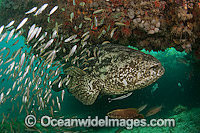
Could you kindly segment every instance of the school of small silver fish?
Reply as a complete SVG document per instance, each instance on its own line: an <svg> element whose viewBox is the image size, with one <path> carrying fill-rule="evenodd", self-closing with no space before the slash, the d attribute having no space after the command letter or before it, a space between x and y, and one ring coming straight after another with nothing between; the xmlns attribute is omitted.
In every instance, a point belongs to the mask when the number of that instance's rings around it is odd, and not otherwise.
<svg viewBox="0 0 200 133"><path fill-rule="evenodd" d="M37 112L41 110L49 110L49 113L52 117L56 111L57 112L61 110L61 103L64 99L65 94L65 90L62 90L60 97L53 98L52 93L52 85L59 83L58 88L62 87L65 82L65 86L70 82L69 76L63 79L61 78L60 73L62 73L61 69L64 65L58 60L54 60L57 58L57 53L62 50L66 55L62 60L66 63L71 61L70 57L74 55L79 48L75 43L80 43L81 48L92 45L88 41L90 37L88 30L79 38L76 34L66 37L59 35L59 24L55 21L55 26L51 34L49 31L45 31L40 25L41 24L33 23L30 20L29 15L37 16L42 15L47 18L48 23L52 23L49 18L60 8L56 5L52 8L47 15L42 14L43 10L47 10L48 5L47 3L39 7L34 7L28 11L24 13L25 17L21 19L21 22L16 25L16 20L12 20L6 25L0 26L0 42L8 44L0 49L1 54L0 57L0 67L4 66L8 66L5 70L1 69L0 72L1 72L0 76L1 78L4 76L9 77L6 79L2 79L1 82L12 80L13 84L8 88L4 87L0 89L0 105L6 103L6 101L11 102L12 106L12 112L18 110L20 115L23 111L29 114L33 114L37 117ZM11 53L11 47L14 48L18 46L19 42L18 36L20 37L23 36L26 44L28 48L32 48L29 53L25 47L26 46L22 46L15 51ZM60 46L62 42L71 47L70 49L61 48ZM3 116L2 125L7 119L10 114L9 112L7 117L3 112ZM70 20L72 23L74 16L73 11L70 15ZM95 17L94 21L94 25L97 26L99 21ZM29 27L29 31L25 31L23 28L25 25ZM112 37L116 28L111 31L110 36ZM93 13L95 14L101 12L103 10L98 10ZM101 44L109 44L109 41L105 41ZM10 46L10 40L14 40L14 44L13 42ZM19 99L22 99L22 103L18 102ZM78 27L79 28L83 27L80 24ZM50 46L54 50L49 50ZM12 104L17 101L16 105ZM104 33L102 32L98 38ZM36 54L32 51L37 51ZM3 54L7 51L6 55ZM18 62L15 60L19 60Z"/></svg>
<svg viewBox="0 0 200 133"><path fill-rule="evenodd" d="M0 77L9 77L6 79L1 80L1 82L12 80L14 82L10 88L7 86L0 88L0 105L6 103L8 100L12 105L12 113L17 107L19 115L22 111L26 111L27 115L31 113L37 116L37 111L42 110L49 110L49 113L53 116L56 111L61 110L61 102L64 100L65 90L62 91L60 97L57 96L56 99L52 98L51 88L54 83L60 82L60 86L62 86L61 78L59 75L63 66L60 62L55 60L57 53L62 49L59 49L57 40L59 36L61 39L65 39L58 35L58 24L55 28L52 35L45 31L37 24L29 25L29 30L26 36L24 32L23 26L28 24L29 20L28 15L33 13L35 17L42 14L43 11L47 8L48 4L45 4L39 8L34 7L25 13L25 18L15 27L13 26L16 20L13 20L5 26L4 25L0 26L0 42L4 43L4 40L7 45L0 49L0 67L9 66L4 69L0 69L1 74ZM28 44L35 44L31 48L30 52L23 46L11 53L11 48L15 48L19 43L18 37L22 36L22 34L25 38L25 43L29 47L31 46ZM75 46L69 51L69 55L66 59L73 55L76 50L77 45L73 45ZM60 7L56 6L49 11L48 18ZM76 35L72 37L66 38L67 42L70 43L76 39ZM2 124L7 120L9 115L5 116L3 112L3 117ZM55 46L54 50L47 51L47 47ZM38 51L38 54L33 54L34 50ZM11 40L15 40L13 44L9 43ZM17 101L17 106L12 103ZM22 98L22 103L18 102ZM4 55L5 51L8 54ZM15 61L19 59L19 62Z"/></svg>
<svg viewBox="0 0 200 133"><path fill-rule="evenodd" d="M58 83L58 88L60 88L64 85L65 87L70 81L69 75L63 78L59 75L62 73L62 67L67 63L75 64L79 57L71 58L79 49L84 48L91 45L91 43L86 41L90 38L89 31L85 31L85 32L80 38L76 35L72 35L67 37L59 34L59 24L55 21L55 26L51 33L47 31L44 31L40 24L32 24L29 20L28 15L32 15L36 17L42 14L44 10L48 7L47 3L38 8L39 7L34 7L25 13L25 16L17 26L14 26L16 22L15 20L10 21L6 26L2 25L0 28L0 42L8 43L4 47L0 49L0 67L5 65L9 67L0 70L1 74L0 77L4 76L9 78L0 81L2 82L10 80L14 81L10 88L0 88L0 105L5 103L9 99L11 103L20 98L22 99L22 103L17 102L17 108L19 111L19 115L23 110L28 114L33 113L36 117L37 113L36 112L40 110L48 110L52 117L57 110L61 110L61 103L64 99L65 95L65 90L61 90L61 97L52 98L52 86ZM31 48L30 52L24 50L25 46L20 47L17 51L11 52L10 47L16 47L19 43L18 37L22 36L22 34L25 38L25 43L29 49ZM50 18L59 8L56 4L49 12L46 16L49 23L53 23ZM60 60L56 59L60 50L61 51L67 54L62 59L65 63L64 65ZM127 97L131 95L132 93L129 94L112 100L119 100ZM69 45L70 49L64 48L61 49L60 45L63 45L63 41L65 45ZM5 116L3 113L3 117L2 124L8 119L9 115ZM113 37L114 33L117 28L111 30L110 35L111 39ZM29 26L29 31L24 31L23 27L24 25ZM99 22L95 16L94 21L94 25L97 26ZM93 14L99 13L103 11L103 9L93 11ZM74 17L73 13L70 14L70 21L72 22ZM105 31L102 31L98 37L99 38L103 35ZM13 103L12 106L12 111L14 111L16 107ZM110 42L105 40L102 44L109 44ZM123 25L123 23L116 22L115 25ZM10 45L10 40L14 40L14 43ZM4 55L4 51L8 51L6 55ZM13 92L18 92L13 96L12 97ZM17 58L20 62L15 62ZM79 46L75 43L80 43L80 46ZM79 29L83 26L79 25ZM36 54L33 54L33 50Z"/></svg>

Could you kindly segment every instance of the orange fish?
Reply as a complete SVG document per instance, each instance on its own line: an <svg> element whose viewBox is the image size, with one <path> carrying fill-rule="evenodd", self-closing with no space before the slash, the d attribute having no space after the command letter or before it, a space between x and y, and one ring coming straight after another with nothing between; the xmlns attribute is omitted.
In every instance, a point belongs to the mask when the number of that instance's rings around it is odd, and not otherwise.
<svg viewBox="0 0 200 133"><path fill-rule="evenodd" d="M108 113L107 114L108 117L116 119L142 119L145 117L141 114L139 114L138 110L135 108L128 108L126 109L117 109L112 111Z"/></svg>
<svg viewBox="0 0 200 133"><path fill-rule="evenodd" d="M162 105L158 106L157 106L150 109L149 110L146 115L146 117L151 116L161 111Z"/></svg>

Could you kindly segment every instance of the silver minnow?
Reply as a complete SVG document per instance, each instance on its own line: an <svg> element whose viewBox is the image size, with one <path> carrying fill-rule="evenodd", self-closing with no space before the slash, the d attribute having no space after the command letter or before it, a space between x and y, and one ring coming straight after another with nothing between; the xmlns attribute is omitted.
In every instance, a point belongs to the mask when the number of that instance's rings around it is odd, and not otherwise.
<svg viewBox="0 0 200 133"><path fill-rule="evenodd" d="M21 57L20 63L20 67L22 67L23 64L25 59L25 53L23 53Z"/></svg>
<svg viewBox="0 0 200 133"><path fill-rule="evenodd" d="M14 20L10 22L9 23L6 27L5 25L5 28L8 28L12 26L15 22Z"/></svg>
<svg viewBox="0 0 200 133"><path fill-rule="evenodd" d="M44 4L44 5L40 7L34 15L35 16L39 15L40 14L47 8L48 4Z"/></svg>
<svg viewBox="0 0 200 133"><path fill-rule="evenodd" d="M27 40L27 42L30 42L35 36L36 35L39 28L40 27L36 27L33 31L30 36Z"/></svg>
<svg viewBox="0 0 200 133"><path fill-rule="evenodd" d="M34 30L36 25L37 24L33 24L30 28L28 34L27 39L31 37L30 36Z"/></svg>
<svg viewBox="0 0 200 133"><path fill-rule="evenodd" d="M44 51L46 49L53 43L54 39L50 39L52 40L49 40L46 44L44 48Z"/></svg>
<svg viewBox="0 0 200 133"><path fill-rule="evenodd" d="M73 35L68 38L64 40L66 41L63 42L68 42L76 38L77 36L78 35Z"/></svg>
<svg viewBox="0 0 200 133"><path fill-rule="evenodd" d="M77 45L74 45L70 51L69 56L69 57L73 55L77 48Z"/></svg>
<svg viewBox="0 0 200 133"><path fill-rule="evenodd" d="M25 14L30 14L36 11L37 9L37 7L33 7L33 8L26 12Z"/></svg>
<svg viewBox="0 0 200 133"><path fill-rule="evenodd" d="M24 18L21 22L17 27L16 30L20 29L23 25L27 22L28 18Z"/></svg>
<svg viewBox="0 0 200 133"><path fill-rule="evenodd" d="M58 8L58 6L54 6L56 7L52 8L49 14L49 16L53 14Z"/></svg>
<svg viewBox="0 0 200 133"><path fill-rule="evenodd" d="M9 41L12 37L15 31L15 29L12 29L10 33L9 34L8 38L7 39L7 44Z"/></svg>
<svg viewBox="0 0 200 133"><path fill-rule="evenodd" d="M0 41L0 42L4 40L8 33L6 32L1 36Z"/></svg>
<svg viewBox="0 0 200 133"><path fill-rule="evenodd" d="M131 94L132 96L132 92L128 93L119 97L111 99L112 98L108 98L109 103L115 100L121 100L126 98L130 96Z"/></svg>
<svg viewBox="0 0 200 133"><path fill-rule="evenodd" d="M1 34L4 28L4 26L3 24L0 28L0 34Z"/></svg>
<svg viewBox="0 0 200 133"><path fill-rule="evenodd" d="M37 31L35 38L37 38L40 34L42 30L42 27L39 27L39 29Z"/></svg>

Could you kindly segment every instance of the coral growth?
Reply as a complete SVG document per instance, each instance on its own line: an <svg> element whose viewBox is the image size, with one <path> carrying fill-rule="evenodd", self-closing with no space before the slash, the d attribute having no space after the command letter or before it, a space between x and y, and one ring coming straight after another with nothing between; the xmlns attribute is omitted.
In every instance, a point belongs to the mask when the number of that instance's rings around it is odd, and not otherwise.
<svg viewBox="0 0 200 133"><path fill-rule="evenodd" d="M29 15L30 19L35 23L40 23L47 31L55 27L55 22L62 26L59 27L59 33L67 37L74 34L83 35L86 31L90 31L90 38L87 40L93 43L103 43L104 41L108 41L112 43L123 43L120 45L126 45L133 44L133 46L140 48L144 48L152 50L165 50L166 48L173 47L180 51L184 50L188 53L195 50L194 55L198 57L198 52L200 39L200 30L199 26L200 22L200 7L198 2L191 0L174 0L176 1L152 0L147 1L137 0L134 1L130 0L77 0L75 1L71 0L63 1L65 0L52 1L54 0L42 1L35 0L23 2L26 6L21 4L21 0L9 1L5 0L2 5L1 11L2 17L0 21L3 25L14 19L19 23L24 16L24 12L37 5L38 7L45 3L49 3L48 11L56 5L58 5L59 9L50 19L50 23L46 21L48 19L45 15L36 17L38 18L36 19ZM13 15L7 13L15 11ZM133 39L137 42L132 43ZM44 14L48 14L47 10Z"/></svg>

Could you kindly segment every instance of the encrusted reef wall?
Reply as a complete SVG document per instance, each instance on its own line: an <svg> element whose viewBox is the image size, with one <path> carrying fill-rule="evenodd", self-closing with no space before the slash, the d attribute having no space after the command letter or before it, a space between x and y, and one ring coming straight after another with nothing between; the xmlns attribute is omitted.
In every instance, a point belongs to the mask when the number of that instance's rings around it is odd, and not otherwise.
<svg viewBox="0 0 200 133"><path fill-rule="evenodd" d="M14 1L5 0L1 4L0 12L1 12L0 24L6 24L13 19L20 22L25 15L24 13L35 6L39 7L45 3L49 3L48 9L42 13L42 15L35 17L32 15L27 15L30 19L32 23L38 23L47 31L52 31L56 22L59 29L59 34L66 38L72 35L77 34L80 38L85 32L89 31L89 38L85 38L93 44L102 43L117 43L123 45L130 45L140 48L138 49L144 48L148 50L164 50L170 47L174 47L179 51L184 51L192 53L196 59L200 59L200 8L200 4L198 0L55 0L12 0ZM59 10L54 13L48 21L47 15L49 12L55 5L59 5ZM60 42L60 47L64 47L64 42ZM29 27L25 27L26 33Z"/></svg>

